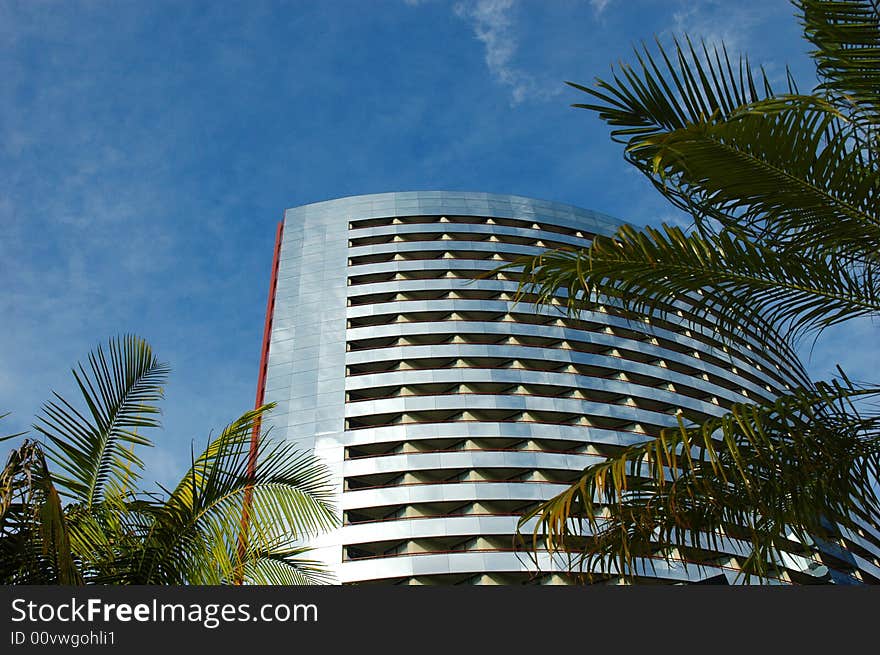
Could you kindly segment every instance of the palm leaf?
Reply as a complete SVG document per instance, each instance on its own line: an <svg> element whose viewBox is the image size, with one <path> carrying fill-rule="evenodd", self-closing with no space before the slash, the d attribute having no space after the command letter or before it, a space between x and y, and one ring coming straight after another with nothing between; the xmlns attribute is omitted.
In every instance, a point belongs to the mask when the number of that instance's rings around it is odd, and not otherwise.
<svg viewBox="0 0 880 655"><path fill-rule="evenodd" d="M861 266L876 261L875 253L880 247L880 172L867 164L840 129L838 114L818 100L789 99L780 107L772 107L770 100L744 107L724 121L710 120L696 123L669 133L648 138L630 146L630 155L652 161L652 173L676 197L686 198L690 209L720 219L723 224L781 248L796 249L805 256L815 252L820 256L831 252Z"/></svg>
<svg viewBox="0 0 880 655"><path fill-rule="evenodd" d="M724 47L711 53L702 44L700 56L690 39L683 44L674 40L674 53L670 55L658 41L657 45L659 58L655 58L645 45L634 53L639 63L638 70L621 61L616 72L612 71L612 82L597 78L594 89L568 81L569 85L594 97L600 103L576 104L572 106L596 111L601 119L613 126L612 139L627 145L646 138L680 129L715 116L724 119L741 107L773 97L771 85L762 71L757 77L746 60L740 59L734 68Z"/></svg>
<svg viewBox="0 0 880 655"><path fill-rule="evenodd" d="M783 553L802 551L815 535L833 534L833 525L857 528L859 520L875 523L880 515L880 502L870 484L880 472L880 415L858 416L850 402L856 398L876 398L880 389L856 389L849 385L818 383L816 390L802 390L779 398L772 405L736 404L727 415L706 420L700 425L665 429L659 437L631 447L607 461L588 467L570 488L522 517L519 529L537 518L532 534L533 547L545 543L552 551L580 552L578 564L585 572L633 575L638 561L658 556L673 560L670 545L704 551L723 551L722 542L745 544L742 573L746 576L772 577L775 566L785 561Z"/></svg>
<svg viewBox="0 0 880 655"><path fill-rule="evenodd" d="M150 446L151 442L138 431L160 426L156 416L161 411L153 404L162 398L162 390L169 368L155 358L148 343L134 335L110 339L107 352L100 346L88 356L88 370L81 364L72 371L86 408L82 411L54 392L56 400L45 403L34 427L48 439L47 454L62 470L53 475L62 493L87 506L99 503L108 484L122 486L137 478L137 469L143 469L143 463L130 447L135 445Z"/></svg>
<svg viewBox="0 0 880 655"><path fill-rule="evenodd" d="M313 550L280 538L277 543L258 549L248 548L242 559L242 570L240 575L226 582L236 582L240 580L247 584L260 585L321 585L334 583L334 578L322 562L306 557Z"/></svg>
<svg viewBox="0 0 880 655"><path fill-rule="evenodd" d="M825 0L798 0L794 3L798 8L805 36L816 48L812 53L822 83L819 88L837 100L843 108L868 130L875 153L880 125L880 29L880 7L876 0L849 0L845 2L833 2Z"/></svg>
<svg viewBox="0 0 880 655"><path fill-rule="evenodd" d="M5 584L81 584L82 580L74 558L65 514L60 497L53 484L42 449L34 441L26 440L21 446L11 452L6 465L0 474L0 565L0 580Z"/></svg>
<svg viewBox="0 0 880 655"><path fill-rule="evenodd" d="M729 229L735 228L754 238L766 238L778 244L795 243L800 249L844 247L847 258L870 253L873 263L880 241L880 219L876 214L880 198L880 176L875 165L864 156L864 150L852 147L853 133L845 116L832 104L819 97L793 94L775 96L764 78L764 93L758 92L749 63L740 61L737 75L726 54L710 56L704 46L701 58L688 40L686 48L677 42L672 57L658 43L659 63L646 48L636 54L641 68L637 71L624 63L609 83L599 78L593 88L569 83L600 101L573 106L594 111L613 128L611 138L625 145L625 158L650 178L659 191L681 209L691 214L704 231L713 219Z"/></svg>
<svg viewBox="0 0 880 655"><path fill-rule="evenodd" d="M251 494L246 520L248 553L260 552L265 560L282 537L285 544L334 527L338 521L332 504L333 492L327 469L310 453L296 453L294 444L261 440L256 453L258 465L252 476L248 468L251 437L255 421L272 406L266 405L243 415L223 430L193 462L191 467L157 513L148 540L155 552L144 573L144 579L152 583L159 576L175 576L190 582L214 584L233 579L245 564L237 556L245 495ZM158 564L170 561L176 563L176 571L161 571Z"/></svg>
<svg viewBox="0 0 880 655"><path fill-rule="evenodd" d="M624 225L613 238L597 236L588 248L550 251L516 260L504 268L522 267L518 294L535 293L539 303L550 303L563 291L569 311L575 312L599 303L602 297L614 299L630 316L641 317L661 314L678 305L690 314L714 321L722 336L734 341L746 332L765 348L781 352L777 329L793 334L825 328L851 318L880 313L880 286L869 272L852 272L834 257L799 259L749 241L729 232L704 237L665 225L660 231L649 227L639 231Z"/></svg>

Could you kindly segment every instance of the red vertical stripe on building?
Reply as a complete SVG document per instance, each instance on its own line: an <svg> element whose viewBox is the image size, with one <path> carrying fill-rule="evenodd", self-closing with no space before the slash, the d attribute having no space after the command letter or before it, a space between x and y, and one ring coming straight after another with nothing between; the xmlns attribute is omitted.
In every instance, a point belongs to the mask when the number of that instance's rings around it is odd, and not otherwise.
<svg viewBox="0 0 880 655"><path fill-rule="evenodd" d="M256 395L255 408L262 406L264 399L265 387L271 331L274 308L281 247L284 225L283 219L277 226L271 278L267 302L267 307L264 325L263 341L262 346L259 377Z"/></svg>
<svg viewBox="0 0 880 655"><path fill-rule="evenodd" d="M275 296L284 224L283 219L277 226L271 277L267 303L261 352L261 357L255 403L255 409L260 407L264 401L269 349L271 335L272 319L274 312ZM245 490L240 532L238 542L239 564L243 563L247 547L247 534L249 526L249 511L252 500L252 489L249 487ZM259 416L254 423L248 457L247 468L247 477L252 480L256 471L261 423ZM243 584L243 569L235 577L235 584Z"/></svg>

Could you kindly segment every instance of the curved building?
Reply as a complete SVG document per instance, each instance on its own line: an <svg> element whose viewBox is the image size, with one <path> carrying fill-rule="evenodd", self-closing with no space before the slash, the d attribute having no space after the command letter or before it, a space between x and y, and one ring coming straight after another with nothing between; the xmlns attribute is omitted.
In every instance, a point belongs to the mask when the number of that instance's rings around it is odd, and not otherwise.
<svg viewBox="0 0 880 655"><path fill-rule="evenodd" d="M451 584L568 583L566 564L537 553L537 568L527 553L514 551L516 523L523 510L560 492L586 466L675 422L679 407L692 417L719 414L733 402L767 399L807 379L802 370L781 370L775 362L790 360L763 353L746 339L734 349L718 341L711 326L689 322L682 311L639 324L622 320L609 305L571 318L556 309L531 305L528 296L515 303L516 273L486 274L511 258L561 246L583 246L596 234L612 234L620 223L602 214L558 203L481 193L411 192L350 197L288 209L278 231L258 399L278 404L267 421L275 433L321 455L330 466L340 489L341 528L315 543L341 583ZM793 557L778 582L802 582L831 575L838 583L880 578L879 533L848 535L847 548L823 543L814 560ZM733 540L720 551L681 554L680 560L647 562L636 572L648 580L674 582L733 582L744 550Z"/></svg>

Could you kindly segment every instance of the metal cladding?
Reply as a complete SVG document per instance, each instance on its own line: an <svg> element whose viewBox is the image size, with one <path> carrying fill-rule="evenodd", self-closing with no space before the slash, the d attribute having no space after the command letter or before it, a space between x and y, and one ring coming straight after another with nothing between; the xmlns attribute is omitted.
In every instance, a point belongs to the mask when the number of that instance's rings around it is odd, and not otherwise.
<svg viewBox="0 0 880 655"><path fill-rule="evenodd" d="M686 309L641 323L617 317L611 304L570 317L557 308L536 306L527 296L516 301L516 272L489 273L508 260L550 248L585 246L595 234L613 234L620 222L604 215L563 204L515 196L452 192L403 192L350 197L289 209L285 213L270 321L264 399L278 405L265 422L275 438L290 439L324 457L338 485L341 528L314 541L318 556L331 565L340 583L455 584L570 583L566 561L515 549L516 524L524 509L565 489L585 466L676 423L678 408L695 417L720 414L733 402L769 399L806 379L802 370L782 370L776 363L794 359L762 352L746 337L735 347L718 341L711 326L687 320ZM637 576L665 582L734 582L744 546L730 539L718 551L684 554L676 561L649 560L637 565ZM839 582L857 583L866 576L880 579L874 534L848 535L847 550L826 543L822 560L836 562L829 572ZM794 557L776 582L798 582L829 574L823 563Z"/></svg>

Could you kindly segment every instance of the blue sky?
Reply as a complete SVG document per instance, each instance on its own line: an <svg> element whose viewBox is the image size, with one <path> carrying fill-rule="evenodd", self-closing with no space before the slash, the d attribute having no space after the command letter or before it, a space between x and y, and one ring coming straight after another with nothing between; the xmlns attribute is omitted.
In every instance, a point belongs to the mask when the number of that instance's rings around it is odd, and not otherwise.
<svg viewBox="0 0 880 655"><path fill-rule="evenodd" d="M185 468L193 439L200 449L208 435L253 405L275 225L286 207L353 194L428 189L513 193L573 203L641 224L681 220L642 178L628 168L597 117L568 106L584 99L562 83L601 77L640 40L685 33L713 42L723 39L732 52L745 52L779 81L788 63L805 89L813 86L813 70L790 5L784 0L555 0L548 2L505 0L407 0L327 2L0 1L0 406L0 413L11 411L0 432L25 429L52 388L73 398L70 367L108 336L132 331L147 338L173 371L164 406L164 430L148 460L147 481L169 482ZM864 322L822 337L808 365L821 377L839 360L856 377L871 379L880 360L875 327Z"/></svg>

